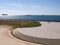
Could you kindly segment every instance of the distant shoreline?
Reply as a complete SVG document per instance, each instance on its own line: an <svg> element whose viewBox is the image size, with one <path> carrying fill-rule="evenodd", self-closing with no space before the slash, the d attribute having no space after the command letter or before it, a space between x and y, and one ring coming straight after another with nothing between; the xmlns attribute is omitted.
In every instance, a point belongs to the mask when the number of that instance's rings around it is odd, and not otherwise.
<svg viewBox="0 0 60 45"><path fill-rule="evenodd" d="M0 20L18 20L21 21L19 20L28 21L41 21L54 22L60 22L60 15L19 15L21 16L17 15L19 16L7 16L3 17L5 16L1 17L0 15Z"/></svg>

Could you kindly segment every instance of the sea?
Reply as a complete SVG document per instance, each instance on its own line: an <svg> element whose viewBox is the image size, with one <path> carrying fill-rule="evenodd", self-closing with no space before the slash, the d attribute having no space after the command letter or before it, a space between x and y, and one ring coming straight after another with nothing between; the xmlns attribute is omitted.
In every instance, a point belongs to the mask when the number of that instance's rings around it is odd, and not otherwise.
<svg viewBox="0 0 60 45"><path fill-rule="evenodd" d="M0 20L3 19L9 19L13 20L11 19L16 20L20 20L33 21L45 21L52 22L50 21L56 22L60 22L60 15L18 15L14 16L0 16Z"/></svg>

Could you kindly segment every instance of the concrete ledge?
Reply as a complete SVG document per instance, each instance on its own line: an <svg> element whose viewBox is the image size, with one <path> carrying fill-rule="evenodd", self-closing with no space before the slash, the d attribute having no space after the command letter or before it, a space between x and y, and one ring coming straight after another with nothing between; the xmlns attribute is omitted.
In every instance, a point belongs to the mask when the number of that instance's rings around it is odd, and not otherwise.
<svg viewBox="0 0 60 45"><path fill-rule="evenodd" d="M14 36L19 39L20 39L31 42L35 43L39 43L42 44L40 43L45 44L49 44L56 45L60 45L60 39L53 39L41 38L33 37L26 35L23 34L15 30L12 32L13 36Z"/></svg>

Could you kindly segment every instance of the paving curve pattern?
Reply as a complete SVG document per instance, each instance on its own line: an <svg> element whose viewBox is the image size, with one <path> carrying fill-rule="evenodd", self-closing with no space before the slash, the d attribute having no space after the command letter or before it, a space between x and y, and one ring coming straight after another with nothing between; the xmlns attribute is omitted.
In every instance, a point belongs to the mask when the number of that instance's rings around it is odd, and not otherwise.
<svg viewBox="0 0 60 45"><path fill-rule="evenodd" d="M20 40L16 38L11 35L11 27L9 26L4 25L0 25L0 45L43 45L41 44L32 43Z"/></svg>
<svg viewBox="0 0 60 45"><path fill-rule="evenodd" d="M43 25L42 26L29 28L18 28L12 31L12 32L14 36L23 40L25 40L31 42L40 43L47 44L56 45L60 45L60 22L39 22Z"/></svg>

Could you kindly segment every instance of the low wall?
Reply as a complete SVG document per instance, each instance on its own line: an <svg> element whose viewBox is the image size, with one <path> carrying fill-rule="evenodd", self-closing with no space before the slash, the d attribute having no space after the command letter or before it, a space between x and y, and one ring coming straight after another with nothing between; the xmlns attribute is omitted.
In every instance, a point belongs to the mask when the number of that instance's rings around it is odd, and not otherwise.
<svg viewBox="0 0 60 45"><path fill-rule="evenodd" d="M36 43L44 44L49 45L60 45L60 39L52 39L42 38L34 37L21 33L17 31L19 30L14 30L10 32L12 33L12 35L17 38L20 39L31 42Z"/></svg>

